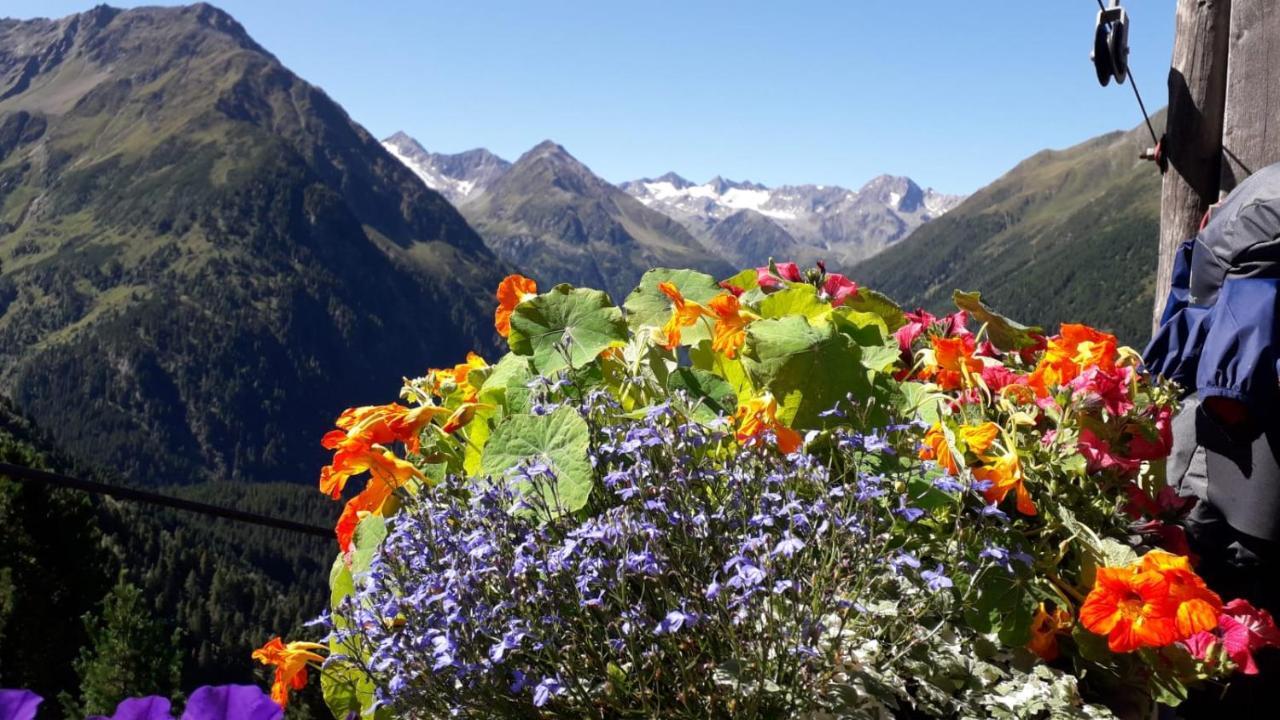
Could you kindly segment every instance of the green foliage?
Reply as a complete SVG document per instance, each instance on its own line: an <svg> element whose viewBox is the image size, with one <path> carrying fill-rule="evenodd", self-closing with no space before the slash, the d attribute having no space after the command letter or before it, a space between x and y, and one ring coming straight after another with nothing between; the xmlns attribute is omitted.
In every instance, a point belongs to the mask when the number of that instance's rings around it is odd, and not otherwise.
<svg viewBox="0 0 1280 720"><path fill-rule="evenodd" d="M627 327L620 311L603 291L577 289L563 283L532 300L519 304L512 315L509 341L512 351L519 355L532 356L534 366L542 373L549 374L569 366L580 367L592 361L602 352L610 347L621 345L627 337Z"/></svg>
<svg viewBox="0 0 1280 720"><path fill-rule="evenodd" d="M1007 351L1033 347L1037 341L1033 334L1043 334L1043 329L1038 327L1022 325L995 312L982 303L980 293L968 293L957 290L953 294L953 302L960 310L964 310L976 321L986 326L987 336L997 348Z"/></svg>
<svg viewBox="0 0 1280 720"><path fill-rule="evenodd" d="M498 479L515 478L515 486L535 512L546 518L577 511L586 505L593 485L593 475L588 457L589 429L585 421L571 408L561 407L545 416L525 415L510 415L500 422L485 447L480 473ZM533 465L543 465L551 471L556 482L534 486L519 478L518 470Z"/></svg>
<svg viewBox="0 0 1280 720"><path fill-rule="evenodd" d="M78 694L64 693L60 699L65 712L71 717L112 713L119 702L127 697L153 695L170 696L179 690L181 661L177 633L169 631L151 615L139 589L121 577L102 604L99 616L86 615L83 619L90 640L73 665L79 678Z"/></svg>
<svg viewBox="0 0 1280 720"><path fill-rule="evenodd" d="M871 388L867 369L860 362L861 350L853 340L830 324L811 325L803 316L794 315L776 319L760 320L750 326L743 350L743 362L753 383L772 392L783 408L780 414L790 424L802 427L813 427L823 424L818 414L830 408L850 394L862 398L869 397Z"/></svg>

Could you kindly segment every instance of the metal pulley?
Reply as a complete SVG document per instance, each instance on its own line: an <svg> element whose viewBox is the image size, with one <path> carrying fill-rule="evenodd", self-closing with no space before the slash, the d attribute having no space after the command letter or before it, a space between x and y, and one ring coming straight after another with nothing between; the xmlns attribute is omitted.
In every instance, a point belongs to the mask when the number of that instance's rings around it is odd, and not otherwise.
<svg viewBox="0 0 1280 720"><path fill-rule="evenodd" d="M1094 44L1091 56L1099 82L1103 86L1107 86L1113 77L1119 85L1124 83L1128 73L1128 57L1129 51L1128 40L1129 18L1126 10L1120 6L1119 0L1112 0L1111 6L1100 10L1097 16L1094 37Z"/></svg>

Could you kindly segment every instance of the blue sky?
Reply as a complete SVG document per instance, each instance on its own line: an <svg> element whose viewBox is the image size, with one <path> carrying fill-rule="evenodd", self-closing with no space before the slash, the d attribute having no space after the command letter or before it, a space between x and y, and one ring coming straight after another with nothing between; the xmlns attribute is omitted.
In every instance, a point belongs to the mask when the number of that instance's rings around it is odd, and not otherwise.
<svg viewBox="0 0 1280 720"><path fill-rule="evenodd" d="M452 152L483 145L511 160L544 138L553 138L607 179L616 182L673 171L699 182L717 174L769 184L806 183L858 186L879 173L903 174L947 192L972 192L1040 148L1068 146L1105 131L1136 126L1141 118L1129 87L1098 87L1088 60L1096 0L876 0L765 2L562 0L220 0L256 39L302 77L322 87L379 138L402 128L432 150ZM1132 64L1150 110L1164 106L1175 14L1172 0L1127 0L1133 21ZM60 16L89 8L91 0L4 0L0 13L13 17Z"/></svg>

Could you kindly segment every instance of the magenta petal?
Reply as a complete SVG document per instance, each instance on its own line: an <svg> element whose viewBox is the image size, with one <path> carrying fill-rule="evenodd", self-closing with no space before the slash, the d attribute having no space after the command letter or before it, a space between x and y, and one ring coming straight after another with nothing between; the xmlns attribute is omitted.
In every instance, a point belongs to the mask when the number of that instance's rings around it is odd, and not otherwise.
<svg viewBox="0 0 1280 720"><path fill-rule="evenodd" d="M156 696L125 699L118 704L115 713L111 716L111 720L174 720L171 711L171 704L168 699Z"/></svg>
<svg viewBox="0 0 1280 720"><path fill-rule="evenodd" d="M40 696L28 690L8 689L0 689L0 720L31 720L35 718L38 707L43 700Z"/></svg>
<svg viewBox="0 0 1280 720"><path fill-rule="evenodd" d="M249 685L228 685L226 686L208 686L199 688L191 694L181 720L278 720L283 717L283 711L260 687Z"/></svg>
<svg viewBox="0 0 1280 720"><path fill-rule="evenodd" d="M1244 674L1249 675L1257 674L1258 670L1252 656L1253 644L1249 627L1230 615L1223 615L1219 618L1223 644L1228 655Z"/></svg>

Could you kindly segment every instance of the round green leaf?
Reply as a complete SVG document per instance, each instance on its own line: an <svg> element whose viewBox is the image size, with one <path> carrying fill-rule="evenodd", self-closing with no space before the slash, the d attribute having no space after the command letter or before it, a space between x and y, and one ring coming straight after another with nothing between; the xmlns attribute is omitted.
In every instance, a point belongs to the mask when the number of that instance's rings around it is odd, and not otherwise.
<svg viewBox="0 0 1280 720"><path fill-rule="evenodd" d="M813 325L824 321L832 315L831 304L820 299L814 286L806 283L797 283L785 289L770 294L762 300L759 307L761 316L765 318L779 318L794 315L806 317Z"/></svg>
<svg viewBox="0 0 1280 720"><path fill-rule="evenodd" d="M627 326L620 309L613 305L607 294L598 290L576 289L567 284L562 284L541 295L518 305L512 315L509 342L512 351L519 355L532 356L535 368L544 375L553 373L570 365L581 366L591 362L602 352L612 346L624 344L627 338ZM568 362L563 351L567 342Z"/></svg>
<svg viewBox="0 0 1280 720"><path fill-rule="evenodd" d="M757 321L749 327L742 355L747 372L755 386L772 392L784 409L784 417L794 428L812 428L824 424L818 414L832 407L851 393L857 398L868 398L871 388L868 371L861 362L860 349L853 340L827 323L813 327L802 316Z"/></svg>
<svg viewBox="0 0 1280 720"><path fill-rule="evenodd" d="M572 408L562 407L545 416L523 415L508 416L498 424L484 449L481 464L481 474L496 478L507 477L509 472L521 465L542 463L549 467L555 478L554 483L542 483L531 489L527 480L518 478L516 488L521 493L537 492L545 506L559 509L556 514L574 512L586 506L593 484L593 475L588 457L589 429L582 417Z"/></svg>

